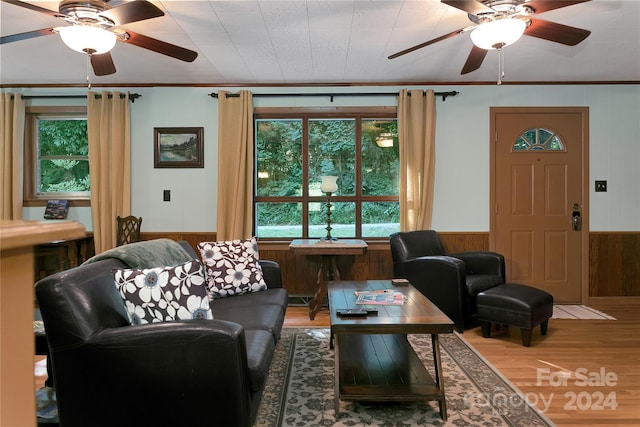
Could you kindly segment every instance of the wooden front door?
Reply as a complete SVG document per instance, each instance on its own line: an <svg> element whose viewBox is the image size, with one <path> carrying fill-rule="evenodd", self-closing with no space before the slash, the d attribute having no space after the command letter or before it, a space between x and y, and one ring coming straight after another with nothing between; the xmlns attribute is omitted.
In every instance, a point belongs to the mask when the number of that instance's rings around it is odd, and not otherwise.
<svg viewBox="0 0 640 427"><path fill-rule="evenodd" d="M491 149L491 221L490 238L493 249L505 255L507 280L511 282L526 284L545 290L553 295L556 303L587 303L588 291L588 107L529 107L523 108L497 107L491 109L491 135L495 136Z"/></svg>

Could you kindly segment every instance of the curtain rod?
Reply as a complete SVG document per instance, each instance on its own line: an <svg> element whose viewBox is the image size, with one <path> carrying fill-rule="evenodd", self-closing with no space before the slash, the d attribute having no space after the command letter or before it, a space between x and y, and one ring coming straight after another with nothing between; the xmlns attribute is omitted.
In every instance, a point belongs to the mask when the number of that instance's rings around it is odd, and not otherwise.
<svg viewBox="0 0 640 427"><path fill-rule="evenodd" d="M74 98L79 99L86 98L86 95L21 95L21 99L53 99ZM130 93L129 98L133 104L137 98L142 97L142 95L137 93ZM95 94L94 97L97 99L101 99L103 95L99 94ZM120 98L124 98L125 96L124 94L120 94ZM108 98L112 98L113 95L108 95Z"/></svg>
<svg viewBox="0 0 640 427"><path fill-rule="evenodd" d="M397 96L398 92L384 92L372 93L363 92L359 93L261 93L253 94L253 97L294 97L298 96L317 97L330 97L330 102L334 102L334 97L343 96ZM460 93L457 91L450 91L448 92L435 92L435 96L441 96L444 102L448 96L455 96ZM227 93L225 97L238 97L240 94ZM218 98L218 93L211 93L208 95L214 98Z"/></svg>

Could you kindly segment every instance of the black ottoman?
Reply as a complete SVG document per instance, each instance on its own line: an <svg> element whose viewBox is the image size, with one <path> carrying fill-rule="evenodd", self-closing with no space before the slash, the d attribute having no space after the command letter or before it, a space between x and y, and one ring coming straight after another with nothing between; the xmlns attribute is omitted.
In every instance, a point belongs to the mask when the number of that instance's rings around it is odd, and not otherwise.
<svg viewBox="0 0 640 427"><path fill-rule="evenodd" d="M483 337L490 338L492 322L521 328L522 344L526 347L530 346L532 331L536 326L540 324L542 336L547 334L548 320L553 314L553 296L543 290L520 284L502 284L484 291L477 295L477 314L482 330Z"/></svg>

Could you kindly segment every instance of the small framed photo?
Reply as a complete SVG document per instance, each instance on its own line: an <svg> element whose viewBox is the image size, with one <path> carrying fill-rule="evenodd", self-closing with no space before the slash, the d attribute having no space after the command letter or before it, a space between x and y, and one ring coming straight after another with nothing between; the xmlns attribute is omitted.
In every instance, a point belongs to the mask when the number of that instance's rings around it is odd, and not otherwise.
<svg viewBox="0 0 640 427"><path fill-rule="evenodd" d="M203 127L170 127L168 128L154 128L154 168L204 168L204 152Z"/></svg>

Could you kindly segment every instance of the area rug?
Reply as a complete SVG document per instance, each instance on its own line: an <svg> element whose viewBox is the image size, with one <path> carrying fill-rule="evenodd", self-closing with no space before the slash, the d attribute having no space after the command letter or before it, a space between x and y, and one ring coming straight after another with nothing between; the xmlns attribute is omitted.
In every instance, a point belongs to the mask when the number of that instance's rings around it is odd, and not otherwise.
<svg viewBox="0 0 640 427"><path fill-rule="evenodd" d="M583 319L606 320L616 320L616 318L590 307L583 305L554 305L552 319Z"/></svg>
<svg viewBox="0 0 640 427"><path fill-rule="evenodd" d="M373 404L341 401L339 417L335 417L334 398L334 368L333 351L329 349L329 330L313 328L303 329L285 329L276 351L256 422L255 427L368 426L499 426L548 426L554 424L527 402L526 396L514 386L457 334L445 334L440 336L442 362L448 411L448 420L443 422L436 402L396 403ZM431 343L430 336L409 336L410 342L433 376Z"/></svg>

